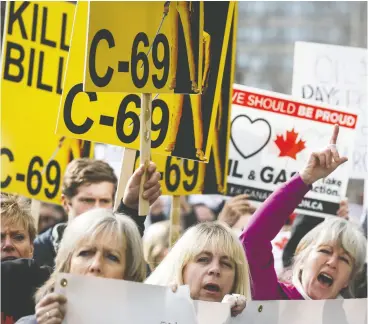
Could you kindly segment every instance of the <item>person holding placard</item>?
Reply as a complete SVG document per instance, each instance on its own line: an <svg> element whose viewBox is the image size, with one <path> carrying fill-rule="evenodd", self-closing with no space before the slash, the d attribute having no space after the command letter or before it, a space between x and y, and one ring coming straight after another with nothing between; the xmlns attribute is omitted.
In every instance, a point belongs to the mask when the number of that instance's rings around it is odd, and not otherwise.
<svg viewBox="0 0 368 324"><path fill-rule="evenodd" d="M49 280L36 292L36 302L35 315L20 319L17 323L35 323L35 319L38 324L51 323L61 323L66 313L66 298L62 295L53 292L56 276L59 272L133 281L142 282L146 276L146 271L141 237L134 221L125 215L114 213L106 209L94 209L84 213L72 221L65 230L55 261L55 270Z"/></svg>
<svg viewBox="0 0 368 324"><path fill-rule="evenodd" d="M83 158L73 160L68 166L64 175L62 191L62 200L63 206L68 215L69 222L83 213L94 208L102 208L113 209L114 199L117 186L117 179L112 168L104 161ZM69 223L61 223L51 228L37 237L34 242L34 259L41 265L47 265L53 268L56 254L65 229ZM145 217L138 216L139 185L144 172L142 165L134 172L129 181L122 200L118 208L118 212L124 213L132 217L143 235ZM153 204L161 194L161 187L159 181L160 175L156 170L155 164L151 162L148 168L148 175L143 195L145 195L150 204Z"/></svg>
<svg viewBox="0 0 368 324"><path fill-rule="evenodd" d="M156 285L171 286L175 292L177 285L189 285L191 299L216 302L230 302L232 306L231 312L233 317L239 314L244 310L246 304L246 300L251 300L250 279L247 260L240 242L236 236L227 225L217 222L205 222L192 227L185 232L183 236L179 239L160 264L147 279L144 283Z"/></svg>
<svg viewBox="0 0 368 324"><path fill-rule="evenodd" d="M317 151L312 153L305 168L276 191L257 209L240 238L247 256L252 280L252 296L254 300L313 299L333 299L340 298L343 291L354 297L353 287L355 279L363 269L366 257L366 240L360 228L354 224L344 219L335 217L327 218L324 222L317 226L303 238L297 248L293 268L292 284L279 283L274 267L271 242L280 230L289 216L302 200L306 193L312 188L312 184L318 180L326 177L342 164L347 161L347 157L340 157L336 145L339 130L339 126L335 125L330 143L324 151Z"/></svg>

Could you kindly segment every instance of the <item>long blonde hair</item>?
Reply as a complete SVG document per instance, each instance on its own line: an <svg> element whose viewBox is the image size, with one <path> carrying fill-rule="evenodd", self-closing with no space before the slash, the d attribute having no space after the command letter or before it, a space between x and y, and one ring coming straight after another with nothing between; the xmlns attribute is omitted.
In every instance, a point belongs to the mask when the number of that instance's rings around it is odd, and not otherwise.
<svg viewBox="0 0 368 324"><path fill-rule="evenodd" d="M322 245L335 242L348 253L353 260L353 267L347 291L350 296L354 297L354 282L358 275L360 275L363 269L366 259L366 240L361 229L350 221L336 217L329 217L305 235L299 243L295 253L293 271L293 280L299 281L300 279L302 268L304 263L307 259L312 250L317 248Z"/></svg>
<svg viewBox="0 0 368 324"><path fill-rule="evenodd" d="M84 241L93 239L100 235L107 237L114 238L119 246L123 246L126 258L125 263L127 267L122 279L137 282L141 282L145 279L146 273L145 263L143 253L142 241L137 227L133 220L124 215L115 213L106 209L93 209L80 215L70 222L65 230L55 261L55 270L48 281L36 292L35 299L37 303L43 296L53 291L57 273L69 273L73 254Z"/></svg>
<svg viewBox="0 0 368 324"><path fill-rule="evenodd" d="M169 249L170 220L165 220L153 224L148 227L145 232L143 238L143 247L144 255L145 259L149 266L152 271L158 266L164 253Z"/></svg>
<svg viewBox="0 0 368 324"><path fill-rule="evenodd" d="M145 283L157 285L162 285L166 286L175 283L179 285L183 285L183 270L188 263L194 260L196 256L206 250L216 251L221 252L235 262L235 276L234 285L231 293L241 294L245 296L247 300L251 300L251 284L249 268L245 253L239 240L233 232L226 225L219 222L205 222L189 228L177 242L165 258L151 275L147 279Z"/></svg>

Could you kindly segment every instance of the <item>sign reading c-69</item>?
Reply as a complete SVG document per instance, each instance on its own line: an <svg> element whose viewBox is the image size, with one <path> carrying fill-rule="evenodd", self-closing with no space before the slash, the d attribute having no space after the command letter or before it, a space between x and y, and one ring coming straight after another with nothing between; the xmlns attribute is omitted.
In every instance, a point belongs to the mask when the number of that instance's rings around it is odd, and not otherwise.
<svg viewBox="0 0 368 324"><path fill-rule="evenodd" d="M73 30L71 34L70 48L59 109L56 131L58 135L101 143L123 146L132 149L139 149L140 144L140 127L141 99L137 91L116 93L95 91L83 91L83 85L85 57L84 53L87 34L88 10L88 3L81 1L76 6ZM163 93L153 99L152 104L151 147L154 153L169 156L177 156L183 158L208 162L210 153L216 114L216 93L221 89L216 85L221 83L223 70L214 66L212 70L212 75L208 78L210 87L204 95L191 95ZM212 55L221 56L221 51L212 51ZM225 23L227 17L232 11L223 16ZM107 43L102 42L98 46L104 47ZM101 74L101 70L96 69L96 73ZM219 30L224 34L224 27ZM215 44L214 48L222 48ZM99 48L96 55L100 55Z"/></svg>
<svg viewBox="0 0 368 324"><path fill-rule="evenodd" d="M84 90L98 92L130 92L153 93L177 93L188 94L201 93L202 73L198 73L202 68L202 54L201 37L203 30L203 2L178 1L108 2L89 2L88 38L86 50Z"/></svg>

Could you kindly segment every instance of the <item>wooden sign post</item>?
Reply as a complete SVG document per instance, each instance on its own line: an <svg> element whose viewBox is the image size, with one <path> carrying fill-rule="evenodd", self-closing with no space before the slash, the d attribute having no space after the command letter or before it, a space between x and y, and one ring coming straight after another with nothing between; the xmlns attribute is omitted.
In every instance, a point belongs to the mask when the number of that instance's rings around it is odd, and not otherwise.
<svg viewBox="0 0 368 324"><path fill-rule="evenodd" d="M176 195L172 196L172 201L170 215L170 247L172 247L179 238L180 236L180 217L181 213L180 202L180 196Z"/></svg>
<svg viewBox="0 0 368 324"><path fill-rule="evenodd" d="M152 97L152 93L143 93L141 96L141 103L140 126L140 163L144 165L145 171L141 181L139 193L139 207L138 211L140 216L148 215L149 211L149 201L144 199L142 195L144 191L144 184L147 178L147 169L150 161L151 153L150 155L151 145L151 129Z"/></svg>

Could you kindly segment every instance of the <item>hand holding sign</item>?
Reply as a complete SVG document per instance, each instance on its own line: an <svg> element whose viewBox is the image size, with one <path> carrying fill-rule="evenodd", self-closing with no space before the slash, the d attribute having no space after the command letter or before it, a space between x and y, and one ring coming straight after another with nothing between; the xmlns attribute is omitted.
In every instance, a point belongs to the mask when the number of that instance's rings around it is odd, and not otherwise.
<svg viewBox="0 0 368 324"><path fill-rule="evenodd" d="M41 324L46 323L59 323L64 319L66 310L65 307L66 299L63 295L56 293L50 293L43 298L39 301L35 308L35 312L37 323Z"/></svg>
<svg viewBox="0 0 368 324"><path fill-rule="evenodd" d="M322 151L318 152L313 152L310 157L305 168L301 173L301 177L306 184L312 184L318 180L326 177L330 174L342 164L348 160L347 157L340 157L336 146L339 130L339 126L335 124L334 128L330 143L327 148Z"/></svg>
<svg viewBox="0 0 368 324"><path fill-rule="evenodd" d="M160 173L156 172L156 165L151 161L147 168L147 180L144 184L143 198L147 200L151 206L161 194L161 186L159 182L160 178ZM128 182L126 191L125 191L123 199L123 203L128 207L134 209L138 208L140 184L141 180L144 175L144 167L142 164L133 174Z"/></svg>

